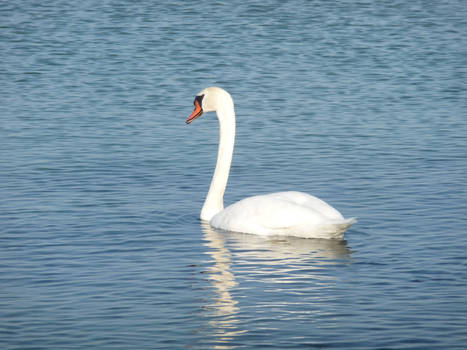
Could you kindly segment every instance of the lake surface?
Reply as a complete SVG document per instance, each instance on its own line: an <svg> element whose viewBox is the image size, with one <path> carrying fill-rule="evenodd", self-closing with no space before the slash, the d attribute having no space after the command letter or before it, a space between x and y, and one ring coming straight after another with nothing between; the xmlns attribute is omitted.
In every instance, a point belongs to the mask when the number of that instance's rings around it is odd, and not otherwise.
<svg viewBox="0 0 467 350"><path fill-rule="evenodd" d="M81 1L5 1L0 4L0 346L4 349L465 349L467 342L467 8L465 1L252 1L248 2L198 1ZM216 161L218 134L216 115L210 113L188 126L184 124L197 92L214 84L230 91L237 105L237 143L225 200L227 204L250 195L295 189L316 195L340 210L345 217L358 217L342 242L291 238L268 238L213 230L198 219Z"/></svg>

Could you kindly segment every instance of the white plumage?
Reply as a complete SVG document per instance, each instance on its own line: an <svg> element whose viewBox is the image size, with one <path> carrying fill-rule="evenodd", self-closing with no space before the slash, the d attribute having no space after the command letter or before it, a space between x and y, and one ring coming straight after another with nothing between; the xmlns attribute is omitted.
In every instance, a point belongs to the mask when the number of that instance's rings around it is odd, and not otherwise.
<svg viewBox="0 0 467 350"><path fill-rule="evenodd" d="M235 139L235 116L233 100L225 90L217 87L210 87L200 92L195 99L195 108L192 114L186 119L188 124L205 112L217 111L220 127L220 137L217 164L208 194L201 212L201 219L208 221L212 227L230 231L249 233L261 235L285 235L310 238L342 239L345 231L354 223L355 219L346 219L335 209L320 199L308 194L294 191L273 193L245 198L223 209L223 197L229 174Z"/></svg>

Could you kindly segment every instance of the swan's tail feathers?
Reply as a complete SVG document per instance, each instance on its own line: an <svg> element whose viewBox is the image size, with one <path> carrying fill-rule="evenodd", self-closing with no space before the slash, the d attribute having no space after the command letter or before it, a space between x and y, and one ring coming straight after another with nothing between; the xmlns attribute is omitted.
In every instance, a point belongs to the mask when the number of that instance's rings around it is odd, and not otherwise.
<svg viewBox="0 0 467 350"><path fill-rule="evenodd" d="M346 230L348 228L353 224L357 222L357 219L355 218L350 218L348 219L344 219L339 221L341 222L337 224L342 225L345 227Z"/></svg>
<svg viewBox="0 0 467 350"><path fill-rule="evenodd" d="M333 223L331 225L329 235L334 239L343 239L344 233L350 226L356 222L357 222L356 218L351 218L349 219L343 219L337 220Z"/></svg>
<svg viewBox="0 0 467 350"><path fill-rule="evenodd" d="M338 225L344 229L344 231L346 230L352 225L357 222L357 219L355 218L348 218L350 219L345 219L341 221Z"/></svg>
<svg viewBox="0 0 467 350"><path fill-rule="evenodd" d="M356 222L355 218L346 219L342 218L338 219L330 220L325 223L318 224L314 225L288 227L287 229L283 228L274 230L274 233L283 235L286 234L306 238L331 239L340 240L344 239L344 233L352 224Z"/></svg>

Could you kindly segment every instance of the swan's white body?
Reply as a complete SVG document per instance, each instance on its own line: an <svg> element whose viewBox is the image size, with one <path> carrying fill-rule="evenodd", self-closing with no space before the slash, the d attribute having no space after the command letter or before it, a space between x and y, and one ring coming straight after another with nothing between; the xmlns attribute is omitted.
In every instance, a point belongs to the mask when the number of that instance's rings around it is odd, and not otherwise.
<svg viewBox="0 0 467 350"><path fill-rule="evenodd" d="M345 219L337 210L318 198L302 192L280 192L246 198L235 203L224 209L223 198L228 179L234 146L235 134L235 117L233 100L225 90L217 87L210 87L200 92L195 99L195 109L186 122L190 123L204 112L216 111L220 126L220 138L217 163L211 185L200 215L201 219L208 221L212 227L225 230L263 235L286 235L310 238L342 239L345 231L354 223L356 219Z"/></svg>

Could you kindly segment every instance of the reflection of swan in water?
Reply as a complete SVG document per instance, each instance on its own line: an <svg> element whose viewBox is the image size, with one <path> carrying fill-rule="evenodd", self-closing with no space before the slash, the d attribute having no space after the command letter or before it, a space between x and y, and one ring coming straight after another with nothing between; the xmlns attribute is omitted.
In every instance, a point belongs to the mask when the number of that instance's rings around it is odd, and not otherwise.
<svg viewBox="0 0 467 350"><path fill-rule="evenodd" d="M234 349L226 344L237 335L246 332L235 328L239 320L235 317L238 313L237 301L234 300L230 292L232 288L237 287L237 283L233 274L230 270L231 262L231 256L230 252L225 246L225 237L214 230L206 223L202 223L202 228L204 232L206 241L205 245L212 249L207 252L213 259L214 264L210 269L208 277L213 286L216 287L217 295L212 304L208 305L209 310L213 312L213 317L209 324L215 330L216 341L220 344L219 348L226 349Z"/></svg>
<svg viewBox="0 0 467 350"><path fill-rule="evenodd" d="M216 307L218 316L224 316L233 314L237 311L236 302L232 298L229 291L234 287L237 286L234 275L230 272L231 258L230 251L225 246L225 237L221 235L208 226L207 224L203 223L203 230L205 234L206 241L206 245L213 249L208 251L214 261L214 266L211 267L209 273L209 278L217 289L219 297L214 306Z"/></svg>
<svg viewBox="0 0 467 350"><path fill-rule="evenodd" d="M253 258L260 264L280 264L285 265L302 261L311 261L313 265L330 264L337 260L345 260L350 258L350 251L345 240L313 239L307 239L289 236L266 237L241 233L229 232L228 235L232 248L241 251L240 256L243 259Z"/></svg>
<svg viewBox="0 0 467 350"><path fill-rule="evenodd" d="M222 349L235 348L225 345L236 336L247 331L237 329L239 308L238 303L232 295L232 290L238 286L237 278L245 279L245 274L254 275L264 281L271 280L278 283L285 281L289 283L300 282L303 289L303 279L314 281L319 280L320 284L312 283L305 288L322 289L330 278L319 274L315 274L309 270L318 269L320 265L341 264L346 261L350 262L350 252L345 241L322 239L307 239L292 237L267 237L223 231L214 229L206 222L202 222L201 226L205 235L206 245L210 248L207 252L212 258L214 263L209 272L209 280L216 289L217 296L209 306L214 316L210 322L211 327L215 330L216 342L222 343ZM232 272L235 268L238 272L238 277ZM233 260L235 264L232 269Z"/></svg>

